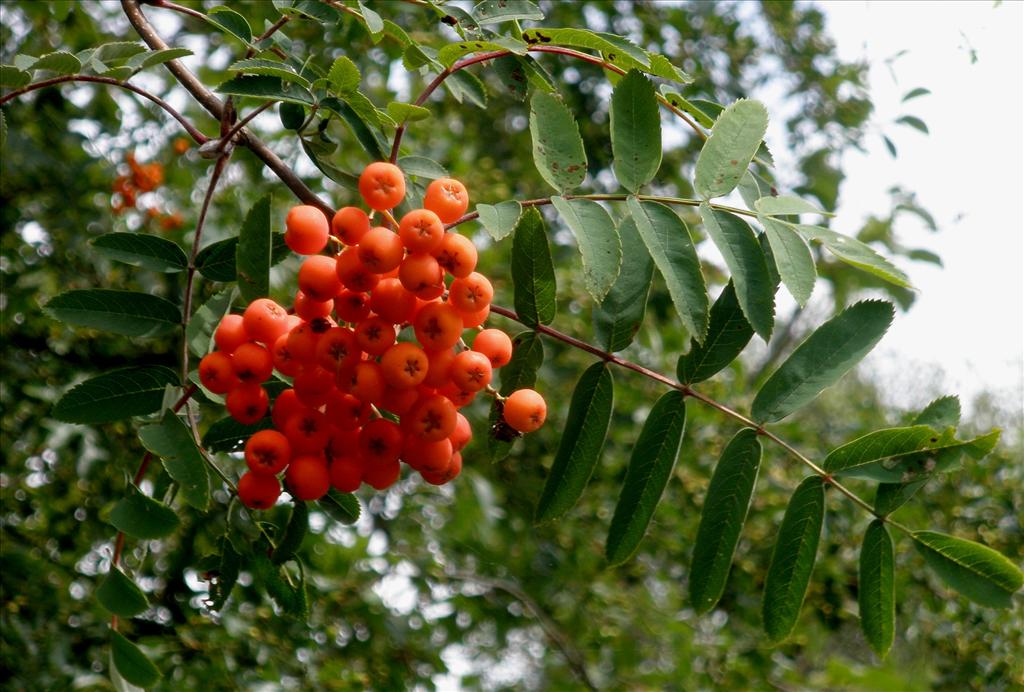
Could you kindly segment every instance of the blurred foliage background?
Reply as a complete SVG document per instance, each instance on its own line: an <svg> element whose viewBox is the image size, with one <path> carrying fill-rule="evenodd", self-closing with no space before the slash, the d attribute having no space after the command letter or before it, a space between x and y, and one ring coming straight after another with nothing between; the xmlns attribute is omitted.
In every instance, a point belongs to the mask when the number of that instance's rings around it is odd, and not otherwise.
<svg viewBox="0 0 1024 692"><path fill-rule="evenodd" d="M907 540L897 536L897 642L888 660L880 664L860 636L856 615L856 559L867 516L840 497L831 497L819 557L797 632L787 643L771 649L760 633L760 595L775 531L802 470L770 445L724 599L711 614L698 619L684 599L689 555L712 465L736 427L692 402L681 458L640 552L620 569L604 567L602 545L633 441L660 387L625 371L616 371L615 415L602 461L580 504L558 524L535 527L532 516L575 381L592 358L548 341L539 386L550 402L550 423L497 465L483 459L487 404L475 403L467 414L479 425L458 481L439 490L409 478L383 494L361 493L365 514L350 528L315 512L303 551L312 612L308 624L281 616L246 574L221 615L203 609L207 588L196 567L223 531L223 514L200 521L183 507L184 528L170 540L130 548L125 559L155 606L130 624L131 634L160 663L164 689L401 688L573 689L584 666L596 686L617 689L1007 689L1024 684L1024 630L1020 600L1008 612L982 609L947 591L927 570ZM91 596L111 559L113 529L103 520L143 453L129 421L95 428L62 424L47 414L63 390L91 375L126 364L175 364L177 339L135 340L67 328L44 316L39 307L62 289L100 287L143 289L179 302L183 279L107 262L89 248L91 239L116 229L157 233L188 246L211 165L192 148L177 150L178 126L160 111L124 92L89 86L41 90L4 107L7 128L0 193L0 274L3 280L2 437L2 683L8 689L108 688L108 615ZM724 102L763 90L783 95L786 140L768 143L796 165L777 172L777 186L815 199L840 215L844 153L861 146L873 123L865 65L839 62L818 8L782 2L541 2L549 26L582 26L620 34L664 55L697 78L684 95ZM410 152L436 159L466 183L477 203L548 194L531 161L526 102L504 92L492 69L476 68L491 93L485 110L439 94L429 103L434 118L411 126L405 141ZM995 454L934 481L897 517L904 523L981 540L1019 563L1024 559L1024 453L1019 416L976 400L968 429L1005 428ZM3 3L0 61L136 38L116 2L22 2ZM779 336L770 350L759 346L702 390L743 410L759 379L816 323L855 297L887 293L909 308L913 294L879 285L868 275L819 257L820 284L808 309L780 315ZM427 82L403 68L397 45L373 42L361 24L293 21L282 30L293 52L326 67L342 53L360 65L364 89L380 107L396 97L411 100ZM887 409L877 384L851 375L777 430L812 458L867 430L906 421L914 413ZM578 117L587 148L593 192L614 189L606 119L610 86L599 69L545 55L541 60ZM291 195L250 153L239 150L214 199L204 244L236 234L247 207L268 191L275 193L275 218L282 222ZM220 83L241 49L197 20L149 6L147 13L169 43L197 53L187 61L207 84ZM555 327L590 339L590 308L571 235L549 216L561 308ZM646 322L628 357L669 373L685 343L664 287L656 281ZM180 229L136 210L113 214L111 190L128 154L164 165L164 185L139 197L139 207L182 216ZM356 196L321 176L271 109L252 125L313 189L338 206ZM688 197L699 141L666 120L666 151L656 191ZM907 190L893 190L893 208L877 210L859 235L904 265L912 258L898 242L896 214L922 213ZM376 9L418 39L439 46L456 35L415 3L374 1ZM481 266L495 282L497 303L510 304L509 240L494 244L483 231L468 230L482 249ZM217 126L165 72L155 69L136 81L171 101L207 133ZM333 122L324 134L337 144L329 159L343 170L358 171L369 161L348 132ZM280 17L271 2L232 2L259 29ZM297 264L292 259L274 269L276 297L286 299ZM220 287L201 279L199 302ZM709 271L714 296L725 275ZM283 521L288 508L279 506L267 519ZM220 416L211 406L203 425Z"/></svg>

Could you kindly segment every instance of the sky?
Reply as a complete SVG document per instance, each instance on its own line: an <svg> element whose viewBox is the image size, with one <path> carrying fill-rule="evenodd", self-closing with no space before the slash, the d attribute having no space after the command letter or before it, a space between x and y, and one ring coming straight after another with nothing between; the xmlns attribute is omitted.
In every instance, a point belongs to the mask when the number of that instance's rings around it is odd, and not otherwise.
<svg viewBox="0 0 1024 692"><path fill-rule="evenodd" d="M897 182L918 193L918 202L935 216L941 231L934 235L909 214L899 218L897 230L908 246L929 248L944 258L944 269L923 263L901 263L920 292L911 312L898 315L889 333L864 366L887 381L892 403L902 406L923 405L940 391L927 384L940 371L944 393L959 393L969 409L972 398L983 391L993 392L1001 403L1021 412L1024 387L1024 93L1024 2L822 2L829 30L843 59L869 61L871 95L876 107L874 119L894 140L900 156L891 159L880 136L869 136L867 152L848 157L839 211L850 223L838 230L854 230L871 211L888 209L887 189ZM917 115L928 124L930 136L891 122L903 114ZM932 94L901 103L901 97L915 87L928 88ZM900 51L907 51L887 65Z"/></svg>

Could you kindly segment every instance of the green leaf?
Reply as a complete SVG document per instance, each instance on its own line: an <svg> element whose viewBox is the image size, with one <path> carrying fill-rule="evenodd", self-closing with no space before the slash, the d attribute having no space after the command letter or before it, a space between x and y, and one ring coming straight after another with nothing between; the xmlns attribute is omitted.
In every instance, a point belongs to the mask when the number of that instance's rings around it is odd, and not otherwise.
<svg viewBox="0 0 1024 692"><path fill-rule="evenodd" d="M169 240L154 235L122 232L113 232L95 238L91 243L100 253L117 261L158 272L173 273L184 270L188 265L188 259L181 247Z"/></svg>
<svg viewBox="0 0 1024 692"><path fill-rule="evenodd" d="M213 610L219 610L223 607L230 595L238 579L242 562L241 556L235 550L230 540L225 536L220 540L221 552L221 557L215 581L210 585L210 596L209 607Z"/></svg>
<svg viewBox="0 0 1024 692"><path fill-rule="evenodd" d="M240 231L236 253L237 283L243 299L247 302L269 295L269 272L271 264L271 197L269 193L253 205L247 214Z"/></svg>
<svg viewBox="0 0 1024 692"><path fill-rule="evenodd" d="M296 103L302 105L313 105L314 100L309 91L299 84L290 81L286 82L277 76L259 75L251 76L237 76L229 79L221 84L216 88L217 92L228 95L254 98L265 101L272 100Z"/></svg>
<svg viewBox="0 0 1024 692"><path fill-rule="evenodd" d="M859 565L858 596L861 626L867 641L880 658L884 659L891 648L894 639L895 621L894 553L891 537L883 522L877 519L868 526L861 548Z"/></svg>
<svg viewBox="0 0 1024 692"><path fill-rule="evenodd" d="M272 60L252 58L238 61L232 64L228 69L232 71L237 71L245 74L267 76L280 78L284 82L294 82L308 89L310 85L309 80L299 74L288 63Z"/></svg>
<svg viewBox="0 0 1024 692"><path fill-rule="evenodd" d="M749 225L737 216L715 209L705 203L700 206L700 214L706 230L722 254L731 273L738 300L749 323L766 342L770 339L774 323L774 301L775 285L769 272L764 254L757 239Z"/></svg>
<svg viewBox="0 0 1024 692"><path fill-rule="evenodd" d="M530 45L554 45L597 50L607 62L626 70L635 68L650 72L651 66L651 58L645 51L622 37L608 33L594 32L586 29L568 28L545 28L527 29L521 36Z"/></svg>
<svg viewBox="0 0 1024 692"><path fill-rule="evenodd" d="M306 119L306 112L304 107L300 105L288 102L283 102L278 105L279 118L282 124L286 129L297 131L302 127Z"/></svg>
<svg viewBox="0 0 1024 692"><path fill-rule="evenodd" d="M514 304L517 315L527 327L533 327L539 324L549 324L555 317L556 281L543 219L536 208L530 208L522 216L514 231L512 247L511 270L514 287Z"/></svg>
<svg viewBox="0 0 1024 692"><path fill-rule="evenodd" d="M487 108L487 98L486 89L482 81L467 70L460 70L453 73L444 81L444 85L456 100L460 104L466 101L482 109Z"/></svg>
<svg viewBox="0 0 1024 692"><path fill-rule="evenodd" d="M537 507L535 518L537 522L549 521L560 517L572 508L582 494L595 468L604 444L612 413L614 393L612 376L608 364L602 361L591 365L581 377L575 388L557 452Z"/></svg>
<svg viewBox="0 0 1024 692"><path fill-rule="evenodd" d="M833 384L864 357L880 340L892 322L894 311L892 304L884 301L863 301L853 305L825 323L809 336L767 380L756 395L752 405L752 415L755 421L762 423L780 420L811 401L823 390Z"/></svg>
<svg viewBox="0 0 1024 692"><path fill-rule="evenodd" d="M618 276L622 262L622 247L615 224L606 210L597 202L585 199L576 199L568 200L554 195L551 199L553 205L575 235L582 258L585 286L595 302L601 302Z"/></svg>
<svg viewBox="0 0 1024 692"><path fill-rule="evenodd" d="M660 397L648 415L632 453L626 475L609 530L606 546L606 558L611 565L621 564L630 558L641 541L670 477L680 451L685 424L685 402L681 392L673 390Z"/></svg>
<svg viewBox="0 0 1024 692"><path fill-rule="evenodd" d="M530 117L530 130L532 138L534 162L543 179L561 193L567 193L580 185L587 175L587 160L578 126L571 112L557 95L537 91L531 100Z"/></svg>
<svg viewBox="0 0 1024 692"><path fill-rule="evenodd" d="M657 202L642 202L631 196L628 200L628 207L637 229L655 264L665 281L672 301L683 325L695 340L702 344L708 329L708 296L698 257L687 227L680 217L670 208Z"/></svg>
<svg viewBox="0 0 1024 692"><path fill-rule="evenodd" d="M145 495L134 485L130 485L126 495L121 498L111 511L108 521L117 529L134 538L143 540L158 539L169 535L177 529L180 522L175 512L165 505Z"/></svg>
<svg viewBox="0 0 1024 692"><path fill-rule="evenodd" d="M610 125L614 172L620 184L628 190L635 193L654 178L660 166L662 157L661 121L653 84L638 71L632 70L614 87L610 110Z"/></svg>
<svg viewBox="0 0 1024 692"><path fill-rule="evenodd" d="M245 425L228 416L213 423L202 437L202 446L210 452L230 452L239 451L251 435L258 431L271 428L273 423L269 417L251 425Z"/></svg>
<svg viewBox="0 0 1024 692"><path fill-rule="evenodd" d="M935 442L928 440L919 451L913 451L884 460L873 460L844 469L842 475L892 483L909 483L953 468L959 460L962 453L966 453L974 459L979 460L989 454L998 442L1000 431L995 430L985 435L965 441L955 439L954 429L950 428L940 435L935 436Z"/></svg>
<svg viewBox="0 0 1024 692"><path fill-rule="evenodd" d="M663 96L670 105L681 110L691 116L700 125L706 128L711 128L714 124L714 118L703 111L681 95L663 85L661 89Z"/></svg>
<svg viewBox="0 0 1024 692"><path fill-rule="evenodd" d="M3 148L5 146L7 138L7 126L5 117L2 110L0 110L0 148Z"/></svg>
<svg viewBox="0 0 1024 692"><path fill-rule="evenodd" d="M529 0L483 0L474 7L472 14L480 25L485 25L517 20L524 20L539 21L544 19L544 14L537 5Z"/></svg>
<svg viewBox="0 0 1024 692"><path fill-rule="evenodd" d="M629 215L621 220L618 230L622 243L622 252L629 264L619 274L611 288L601 303L594 306L592 316L597 345L611 352L621 351L631 343L643 321L654 272L654 263L637 229L635 220Z"/></svg>
<svg viewBox="0 0 1024 692"><path fill-rule="evenodd" d="M368 29L374 35L384 32L384 24L383 20L378 13L370 9L360 0L359 0L358 5Z"/></svg>
<svg viewBox="0 0 1024 692"><path fill-rule="evenodd" d="M191 352L200 357L207 355L212 349L214 331L226 314L229 312L234 293L232 289L227 289L215 294L195 311L186 330L186 337Z"/></svg>
<svg viewBox="0 0 1024 692"><path fill-rule="evenodd" d="M53 417L64 422L86 424L105 423L133 416L149 414L160 409L166 386L178 384L178 375L172 370L163 366L141 366L115 370L87 380L67 391L57 403L52 412Z"/></svg>
<svg viewBox="0 0 1024 692"><path fill-rule="evenodd" d="M508 95L519 101L524 101L527 95L530 77L526 67L522 63L523 57L514 55L508 55L490 61L490 65L495 75L504 87Z"/></svg>
<svg viewBox="0 0 1024 692"><path fill-rule="evenodd" d="M267 551L260 546L253 553L251 559L257 581L285 614L300 619L305 618L308 613L308 603L306 597L304 580L295 587L282 576L282 568L274 564L267 555Z"/></svg>
<svg viewBox="0 0 1024 692"><path fill-rule="evenodd" d="M367 153L371 155L376 160L387 160L388 156L385 152L385 144L374 124L370 122L349 103L337 98L331 97L321 100L321 106L330 110L339 115ZM351 92L347 95L351 96L359 92Z"/></svg>
<svg viewBox="0 0 1024 692"><path fill-rule="evenodd" d="M57 320L72 326L91 328L122 335L137 337L150 337L164 335L181 325L182 320L179 308L165 299L146 293L105 289L78 289L66 292L53 298L44 306L44 310Z"/></svg>
<svg viewBox="0 0 1024 692"><path fill-rule="evenodd" d="M697 161L695 176L695 189L706 200L726 195L736 187L757 151L767 129L768 115L764 105L757 101L742 99L730 105L717 119L708 138L704 144Z"/></svg>
<svg viewBox="0 0 1024 692"><path fill-rule="evenodd" d="M141 43L134 41L128 41L124 42L113 42L104 44L95 48L93 55L94 57L107 65L113 65L127 60L141 53L146 52L146 48ZM82 60L83 63L87 61Z"/></svg>
<svg viewBox="0 0 1024 692"><path fill-rule="evenodd" d="M518 201L511 200L492 205L480 204L476 206L480 222L488 233L495 241L499 241L511 234L518 223L522 213L522 206Z"/></svg>
<svg viewBox="0 0 1024 692"><path fill-rule="evenodd" d="M723 451L708 487L691 561L689 591L691 603L698 614L706 613L717 604L725 588L733 557L748 511L760 465L762 449L755 430L745 427L735 435Z"/></svg>
<svg viewBox="0 0 1024 692"><path fill-rule="evenodd" d="M64 51L59 51L42 56L32 65L30 69L35 70L45 70L54 72L58 74L73 74L78 72L83 68L80 60L72 54Z"/></svg>
<svg viewBox="0 0 1024 692"><path fill-rule="evenodd" d="M858 240L823 227L799 224L792 226L808 241L819 241L835 256L842 261L894 284L906 288L913 288L907 275L867 245Z"/></svg>
<svg viewBox="0 0 1024 692"><path fill-rule="evenodd" d="M759 215L766 217L807 213L829 216L834 216L834 214L820 210L814 205L796 196L784 195L780 196L770 196L762 197L755 202L754 206Z"/></svg>
<svg viewBox="0 0 1024 692"><path fill-rule="evenodd" d="M207 511L210 499L210 479L205 460L197 447L190 431L179 417L173 413L167 412L159 423L145 426L139 430L139 438L146 449L161 458L165 469L170 477L179 484L180 494L186 503L201 511Z"/></svg>
<svg viewBox="0 0 1024 692"><path fill-rule="evenodd" d="M0 87L5 87L17 89L31 83L31 74L12 65L0 65Z"/></svg>
<svg viewBox="0 0 1024 692"><path fill-rule="evenodd" d="M537 374L544 360L544 350L542 341L536 332L527 331L517 334L513 339L513 353L510 362L500 370L501 387L500 392L503 396L507 396L517 389L535 387ZM488 457L493 463L505 458L512 449L514 437L510 439L500 438L494 434L494 426L501 418L498 401L496 399L492 404L489 416L489 433L486 439Z"/></svg>
<svg viewBox="0 0 1024 692"><path fill-rule="evenodd" d="M928 448L940 441L940 435L931 427L924 424L910 427L894 428L874 431L841 446L835 449L827 455L823 463L823 468L828 472L838 474L844 471L891 457L909 454Z"/></svg>
<svg viewBox="0 0 1024 692"><path fill-rule="evenodd" d="M898 154L896 146L888 136L882 135L883 141L889 153L892 158L897 158Z"/></svg>
<svg viewBox="0 0 1024 692"><path fill-rule="evenodd" d="M329 179L345 187L354 192L358 192L358 177L333 165L324 159L305 138L301 138L300 142L303 149L306 154L319 170Z"/></svg>
<svg viewBox="0 0 1024 692"><path fill-rule="evenodd" d="M517 55L525 55L527 51L527 44L521 40L512 37L502 36L497 36L482 40L471 40L454 43L443 46L438 52L437 59L448 69L462 57L473 53L499 51L509 51Z"/></svg>
<svg viewBox="0 0 1024 692"><path fill-rule="evenodd" d="M931 94L930 90L922 87L918 87L913 89L905 94L901 100L903 102L919 97Z"/></svg>
<svg viewBox="0 0 1024 692"><path fill-rule="evenodd" d="M677 376L681 382L688 384L697 383L708 379L733 362L746 346L754 332L744 316L737 299L731 280L723 290L711 308L709 329L703 344L693 341L689 352L680 357L677 366Z"/></svg>
<svg viewBox="0 0 1024 692"><path fill-rule="evenodd" d="M251 43L253 36L251 27L243 15L226 6L222 5L208 9L207 20L214 25L224 30L239 39L247 45Z"/></svg>
<svg viewBox="0 0 1024 692"><path fill-rule="evenodd" d="M106 577L96 591L96 596L102 606L112 614L126 618L130 618L146 610L149 606L147 597L139 587L117 567L112 567Z"/></svg>
<svg viewBox="0 0 1024 692"><path fill-rule="evenodd" d="M339 56L333 63L328 73L328 79L335 91L341 93L352 91L358 89L361 79L361 74L357 66L352 60L345 56Z"/></svg>
<svg viewBox="0 0 1024 692"><path fill-rule="evenodd" d="M803 238L788 225L780 223L769 217L759 217L771 248L774 261L782 281L800 306L805 306L812 294L817 274L814 259Z"/></svg>
<svg viewBox="0 0 1024 692"><path fill-rule="evenodd" d="M342 493L332 488L328 493L318 501L319 507L333 519L344 524L354 524L358 519L361 512L361 506L357 497L349 493Z"/></svg>
<svg viewBox="0 0 1024 692"><path fill-rule="evenodd" d="M271 561L275 564L282 564L295 556L301 547L302 543L308 532L309 527L308 508L305 502L296 499L288 522L271 555Z"/></svg>
<svg viewBox="0 0 1024 692"><path fill-rule="evenodd" d="M186 48L169 48L139 53L135 55L128 61L127 66L134 70L140 70L163 64L169 61L192 55L193 51Z"/></svg>
<svg viewBox="0 0 1024 692"><path fill-rule="evenodd" d="M116 631L112 631L112 660L117 672L124 680L133 685L144 688L153 686L162 677L159 670L138 647Z"/></svg>
<svg viewBox="0 0 1024 692"><path fill-rule="evenodd" d="M907 125L925 134L929 134L929 130L925 122L916 116L906 115L896 119L896 123Z"/></svg>
<svg viewBox="0 0 1024 692"><path fill-rule="evenodd" d="M435 161L426 157L420 156L406 156L398 159L397 163L399 167L406 175L420 177L432 180L440 178L448 177L448 172L442 165Z"/></svg>
<svg viewBox="0 0 1024 692"><path fill-rule="evenodd" d="M976 603L987 607L1008 608L1012 605L1011 597L1024 585L1024 575L1016 565L1000 553L982 544L932 531L918 531L911 534L916 546L929 566L950 587Z"/></svg>
<svg viewBox="0 0 1024 692"><path fill-rule="evenodd" d="M237 236L210 244L199 251L196 261L197 269L204 277L213 281L232 282L236 280L237 272L236 257L239 239ZM284 234L280 232L273 232L271 242L271 266L278 264L292 254L284 239Z"/></svg>
<svg viewBox="0 0 1024 692"><path fill-rule="evenodd" d="M412 104L400 102L390 102L387 107L388 114L397 122L416 122L430 118L432 114L429 109Z"/></svg>
<svg viewBox="0 0 1024 692"><path fill-rule="evenodd" d="M938 429L944 429L950 427L955 427L959 425L961 416L961 406L958 396L944 396L936 399L929 403L915 418L913 422L914 425L928 425Z"/></svg>
<svg viewBox="0 0 1024 692"><path fill-rule="evenodd" d="M813 568L823 523L825 502L824 485L819 477L812 476L804 479L794 492L789 502L780 528L765 581L762 613L765 632L774 643L786 638L795 626L807 589Z"/></svg>

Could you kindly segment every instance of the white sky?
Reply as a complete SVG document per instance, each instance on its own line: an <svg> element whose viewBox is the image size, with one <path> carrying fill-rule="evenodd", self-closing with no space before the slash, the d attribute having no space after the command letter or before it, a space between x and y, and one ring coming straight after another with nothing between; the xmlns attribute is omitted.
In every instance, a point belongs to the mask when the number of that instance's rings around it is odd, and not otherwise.
<svg viewBox="0 0 1024 692"><path fill-rule="evenodd" d="M924 387L936 369L944 371L944 392L960 394L966 405L980 391L994 391L1005 404L1020 412L1024 378L1024 203L1024 4L1017 2L860 2L822 3L841 57L848 60L865 59L871 64L871 96L876 105L874 118L895 141L900 157L892 160L879 136L869 136L867 153L851 155L843 165L848 175L839 204L840 218L850 219L838 230L853 231L869 212L888 210L887 188L898 183L918 194L918 201L936 217L941 233L931 234L910 215L899 217L897 229L909 247L927 247L943 257L945 269L922 263L900 263L921 293L909 314L898 314L893 327L866 365L887 379L894 404L910 406L926 403L937 391ZM891 122L902 114L918 115L928 124L930 137ZM901 104L901 96L914 87L929 88L933 94ZM884 60L907 50L889 69Z"/></svg>

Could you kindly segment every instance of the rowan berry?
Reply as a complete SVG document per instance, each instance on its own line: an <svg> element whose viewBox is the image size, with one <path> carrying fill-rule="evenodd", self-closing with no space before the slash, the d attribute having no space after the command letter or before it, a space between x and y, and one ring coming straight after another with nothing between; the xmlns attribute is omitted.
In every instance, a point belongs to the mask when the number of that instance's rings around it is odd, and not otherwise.
<svg viewBox="0 0 1024 692"><path fill-rule="evenodd" d="M358 452L359 436L361 432L361 427L354 430L346 431L342 430L336 427L332 427L331 436L328 444L327 453L330 459L336 459L348 456L356 456L358 459ZM361 458L358 462L362 463Z"/></svg>
<svg viewBox="0 0 1024 692"><path fill-rule="evenodd" d="M290 209L286 217L286 224L285 241L289 248L298 254L307 255L314 255L324 249L328 241L329 229L328 221L324 213L318 208L308 205L299 205Z"/></svg>
<svg viewBox="0 0 1024 692"><path fill-rule="evenodd" d="M275 342L270 350L272 355L274 368L283 375L290 377L294 377L303 369L304 363L294 356L289 347L289 343L290 333L281 335Z"/></svg>
<svg viewBox="0 0 1024 692"><path fill-rule="evenodd" d="M490 382L492 378L492 367L490 361L484 354L470 350L466 350L456 355L452 362L449 373L452 381L460 390L468 392L475 392L485 388Z"/></svg>
<svg viewBox="0 0 1024 692"><path fill-rule="evenodd" d="M318 454L324 452L330 436L330 423L326 415L317 410L310 408L306 408L290 416L282 431L287 438L294 454Z"/></svg>
<svg viewBox="0 0 1024 692"><path fill-rule="evenodd" d="M248 467L253 473L270 475L274 475L282 471L289 463L291 456L291 446L287 436L275 430L262 430L253 434L245 444L244 455Z"/></svg>
<svg viewBox="0 0 1024 692"><path fill-rule="evenodd" d="M370 228L370 221L368 215L361 208L348 206L340 209L335 213L331 223L332 233L345 244L351 246L356 245Z"/></svg>
<svg viewBox="0 0 1024 692"><path fill-rule="evenodd" d="M438 390L438 394L442 395L451 401L456 408L463 408L473 401L477 395L477 391L468 391L462 389L452 382L450 382Z"/></svg>
<svg viewBox="0 0 1024 692"><path fill-rule="evenodd" d="M428 254L419 253L408 255L402 262L399 268L399 279L402 285L406 290L426 299L436 298L443 294L445 288L443 271L436 258Z"/></svg>
<svg viewBox="0 0 1024 692"><path fill-rule="evenodd" d="M449 288L448 302L461 312L465 313L474 314L488 307L493 299L493 288L489 280L479 272L471 272L468 276L454 279Z"/></svg>
<svg viewBox="0 0 1024 692"><path fill-rule="evenodd" d="M330 392L327 397L325 412L329 423L337 429L345 431L357 430L369 419L371 412L370 406L352 394L335 389Z"/></svg>
<svg viewBox="0 0 1024 692"><path fill-rule="evenodd" d="M297 281L300 290L314 300L321 301L333 300L342 289L342 284L336 272L336 262L334 258L321 255L313 255L304 260L299 270Z"/></svg>
<svg viewBox="0 0 1024 692"><path fill-rule="evenodd" d="M453 223L466 212L469 202L468 192L465 186L459 181L452 178L441 178L435 180L428 185L424 198L424 207L436 213L443 223Z"/></svg>
<svg viewBox="0 0 1024 692"><path fill-rule="evenodd" d="M272 355L268 349L254 342L249 342L238 347L231 355L231 361L234 372L240 381L259 383L266 381L272 374L274 365Z"/></svg>
<svg viewBox="0 0 1024 692"><path fill-rule="evenodd" d="M357 364L352 371L349 392L368 404L375 404L380 403L386 386L379 364L371 361L364 361Z"/></svg>
<svg viewBox="0 0 1024 692"><path fill-rule="evenodd" d="M356 342L363 351L375 356L380 356L395 343L396 331L392 323L378 316L371 316L359 323L354 330Z"/></svg>
<svg viewBox="0 0 1024 692"><path fill-rule="evenodd" d="M423 383L428 386L436 388L445 385L450 379L449 372L456 353L452 348L439 351L432 351L428 353L428 371Z"/></svg>
<svg viewBox="0 0 1024 692"><path fill-rule="evenodd" d="M488 358L493 368L500 368L510 362L513 348L511 340L503 330L490 328L480 331L475 337L472 344L472 350L482 353Z"/></svg>
<svg viewBox="0 0 1024 692"><path fill-rule="evenodd" d="M242 344L251 339L244 325L244 319L242 315L228 314L219 323L214 333L214 341L218 350L225 354L229 354Z"/></svg>
<svg viewBox="0 0 1024 692"><path fill-rule="evenodd" d="M288 312L273 300L266 298L260 298L251 302L244 312L243 317L243 325L249 339L261 342L266 345L272 345L280 335L288 329Z"/></svg>
<svg viewBox="0 0 1024 692"><path fill-rule="evenodd" d="M344 286L351 291L360 292L367 292L375 288L380 280L380 276L369 269L362 261L359 256L359 251L357 247L349 247L336 257L336 274Z"/></svg>
<svg viewBox="0 0 1024 692"><path fill-rule="evenodd" d="M238 384L239 380L235 374L231 357L221 352L216 351L210 353L201 359L198 368L200 381L206 389L216 394L225 394Z"/></svg>
<svg viewBox="0 0 1024 692"><path fill-rule="evenodd" d="M329 476L332 487L341 492L350 493L355 492L359 487L362 481L363 465L361 461L357 456L348 455L332 459L329 465Z"/></svg>
<svg viewBox="0 0 1024 692"><path fill-rule="evenodd" d="M282 430L285 424L292 414L297 413L303 410L305 406L298 398L294 389L288 388L281 392L274 400L271 412L273 424L276 429Z"/></svg>
<svg viewBox="0 0 1024 692"><path fill-rule="evenodd" d="M398 278L386 278L381 280L370 296L370 308L377 314L393 324L403 324L410 321L417 306L416 296L405 289Z"/></svg>
<svg viewBox="0 0 1024 692"><path fill-rule="evenodd" d="M462 450L472 438L472 430L467 418L459 411L457 418L455 429L449 438L451 440L453 450L457 452Z"/></svg>
<svg viewBox="0 0 1024 692"><path fill-rule="evenodd" d="M464 313L460 312L464 329L480 327L486 320L490 312L490 305L475 313Z"/></svg>
<svg viewBox="0 0 1024 692"><path fill-rule="evenodd" d="M384 418L376 418L366 423L361 430L359 440L359 451L364 461L364 472L376 464L383 462L397 462L399 458L403 447L404 435L398 424Z"/></svg>
<svg viewBox="0 0 1024 692"><path fill-rule="evenodd" d="M421 395L417 388L397 388L386 386L380 404L381 408L397 416L404 416L412 407Z"/></svg>
<svg viewBox="0 0 1024 692"><path fill-rule="evenodd" d="M405 249L399 236L389 229L382 226L378 226L373 228L364 235L358 246L358 256L364 266L369 270L378 274L382 274L391 271L399 266L405 254Z"/></svg>
<svg viewBox="0 0 1024 692"><path fill-rule="evenodd" d="M407 342L401 342L393 345L384 352L380 362L382 374L387 385L397 389L409 389L421 383L427 375L429 364L427 354L420 348L414 344Z"/></svg>
<svg viewBox="0 0 1024 692"><path fill-rule="evenodd" d="M413 435L405 437L401 459L414 469L421 472L425 471L435 473L444 470L450 462L453 452L453 446L450 440L446 438L437 441L429 442L420 439Z"/></svg>
<svg viewBox="0 0 1024 692"><path fill-rule="evenodd" d="M405 195L406 187L404 176L401 170L393 164L386 162L374 162L367 166L360 176L358 183L359 192L368 206L376 210L385 210L393 208L401 203Z"/></svg>
<svg viewBox="0 0 1024 692"><path fill-rule="evenodd" d="M399 479L401 472L401 467L398 459L389 459L375 461L371 460L364 462L362 477L365 482L377 490L385 490L395 483Z"/></svg>
<svg viewBox="0 0 1024 692"><path fill-rule="evenodd" d="M365 319L369 314L371 310L370 303L370 297L365 293L352 291L345 288L335 299L334 304L339 321L350 323L358 323Z"/></svg>
<svg viewBox="0 0 1024 692"><path fill-rule="evenodd" d="M452 456L447 467L441 471L436 473L432 473L425 471L420 472L422 478L430 484L439 486L448 483L459 475L462 469L462 454L456 451Z"/></svg>
<svg viewBox="0 0 1024 692"><path fill-rule="evenodd" d="M304 322L287 333L287 348L293 358L303 365L308 364L315 360L317 346L321 337L314 329L311 322Z"/></svg>
<svg viewBox="0 0 1024 692"><path fill-rule="evenodd" d="M326 459L316 455L303 455L294 457L288 467L285 476L288 489L295 499L303 501L317 500L326 495L330 488L330 479Z"/></svg>
<svg viewBox="0 0 1024 692"><path fill-rule="evenodd" d="M455 308L445 303L435 302L423 306L413 319L413 325L416 337L422 346L429 351L435 351L451 348L458 342L463 328L461 317Z"/></svg>
<svg viewBox="0 0 1024 692"><path fill-rule="evenodd" d="M457 412L454 404L446 397L440 394L434 394L421 397L403 420L403 423L411 433L427 441L437 441L449 437L455 429Z"/></svg>
<svg viewBox="0 0 1024 692"><path fill-rule="evenodd" d="M416 209L404 215L399 224L399 235L405 247L411 253L430 253L438 248L445 234L444 226L440 218L432 211L425 209Z"/></svg>
<svg viewBox="0 0 1024 692"><path fill-rule="evenodd" d="M243 505L252 509L264 510L273 506L281 493L281 484L274 475L258 474L248 471L239 478L237 485L238 496Z"/></svg>
<svg viewBox="0 0 1024 692"><path fill-rule="evenodd" d="M242 383L235 387L227 393L225 401L226 407L229 413L236 421L248 425L256 423L266 414L269 401L266 391L258 383Z"/></svg>
<svg viewBox="0 0 1024 692"><path fill-rule="evenodd" d="M476 248L470 239L456 233L448 232L444 237L439 247L434 253L442 267L450 274L456 277L465 277L474 271L478 258L478 254Z"/></svg>
<svg viewBox="0 0 1024 692"><path fill-rule="evenodd" d="M357 343L353 331L345 327L335 326L322 335L316 343L315 358L318 365L328 371L335 373L347 366L353 366L360 360L362 353Z"/></svg>
<svg viewBox="0 0 1024 692"><path fill-rule="evenodd" d="M332 373L314 364L311 364L293 377L293 387L299 400L311 408L318 408L323 405L329 392L334 388L334 377Z"/></svg>
<svg viewBox="0 0 1024 692"><path fill-rule="evenodd" d="M504 402L504 408L503 415L506 422L515 430L525 433L532 432L540 428L545 421L547 409L545 400L539 393L531 389L520 389L513 392Z"/></svg>
<svg viewBox="0 0 1024 692"><path fill-rule="evenodd" d="M304 320L308 321L320 317L328 317L334 308L335 301L331 299L323 300L315 299L300 289L296 294L294 301L294 306L295 314ZM330 271L334 276L340 287L340 281L336 277L334 260L327 258L330 263Z"/></svg>

